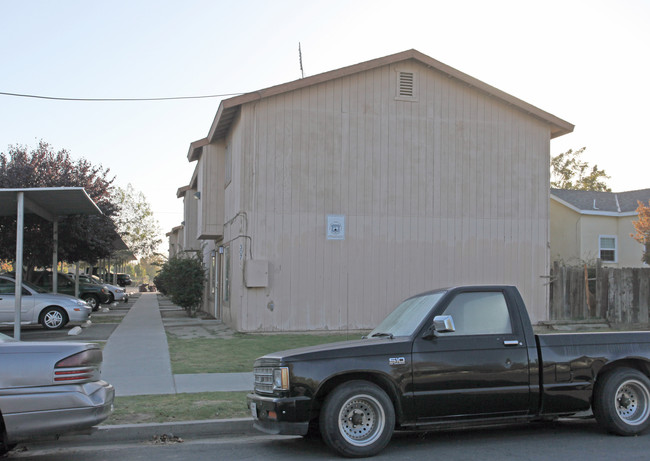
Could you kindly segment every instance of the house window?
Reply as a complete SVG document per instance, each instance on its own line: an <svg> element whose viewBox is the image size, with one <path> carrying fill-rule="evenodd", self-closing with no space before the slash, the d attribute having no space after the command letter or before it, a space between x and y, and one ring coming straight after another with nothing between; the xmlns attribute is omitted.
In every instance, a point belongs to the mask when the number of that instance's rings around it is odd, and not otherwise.
<svg viewBox="0 0 650 461"><path fill-rule="evenodd" d="M599 237L599 255L600 259L605 262L617 263L617 236L611 236L603 235Z"/></svg>

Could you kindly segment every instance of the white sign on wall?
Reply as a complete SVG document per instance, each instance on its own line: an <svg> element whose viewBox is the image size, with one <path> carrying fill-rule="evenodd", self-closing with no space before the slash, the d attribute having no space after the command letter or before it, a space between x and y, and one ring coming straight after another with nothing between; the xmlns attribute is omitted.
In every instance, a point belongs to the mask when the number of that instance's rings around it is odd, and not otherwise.
<svg viewBox="0 0 650 461"><path fill-rule="evenodd" d="M327 240L345 240L345 215L327 215Z"/></svg>

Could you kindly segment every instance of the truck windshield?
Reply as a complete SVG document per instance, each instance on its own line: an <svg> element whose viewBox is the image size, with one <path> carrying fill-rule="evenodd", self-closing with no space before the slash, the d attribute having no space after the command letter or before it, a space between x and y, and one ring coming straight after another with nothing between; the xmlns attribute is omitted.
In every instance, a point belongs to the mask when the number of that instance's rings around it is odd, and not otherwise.
<svg viewBox="0 0 650 461"><path fill-rule="evenodd" d="M403 302L376 327L367 337L384 337L407 336L412 335L420 324L447 291L438 291L407 299Z"/></svg>

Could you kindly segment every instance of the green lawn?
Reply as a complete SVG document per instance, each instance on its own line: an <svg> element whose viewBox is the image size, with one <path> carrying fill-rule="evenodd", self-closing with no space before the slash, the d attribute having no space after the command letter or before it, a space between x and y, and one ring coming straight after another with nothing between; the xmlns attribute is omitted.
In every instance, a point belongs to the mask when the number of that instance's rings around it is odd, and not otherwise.
<svg viewBox="0 0 650 461"><path fill-rule="evenodd" d="M156 423L193 420L222 419L250 417L250 413L246 404L246 392L207 392L203 393L160 395L126 396L115 397L114 410L111 416L101 424L107 425L122 424L133 424Z"/></svg>
<svg viewBox="0 0 650 461"><path fill-rule="evenodd" d="M168 341L173 374L204 373L219 373L248 372L252 371L253 363L256 358L272 352L289 349L360 338L360 334L334 334L330 335L290 334L265 335L237 334L231 339L213 338L180 339L168 333Z"/></svg>

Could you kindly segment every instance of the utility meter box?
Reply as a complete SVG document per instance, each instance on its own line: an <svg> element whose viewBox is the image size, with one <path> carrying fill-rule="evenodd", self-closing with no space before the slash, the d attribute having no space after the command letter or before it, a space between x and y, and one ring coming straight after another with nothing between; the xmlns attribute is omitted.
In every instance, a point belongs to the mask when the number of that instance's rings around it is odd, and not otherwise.
<svg viewBox="0 0 650 461"><path fill-rule="evenodd" d="M245 263L245 283L247 288L268 287L268 268L269 264L268 261L262 260L247 260Z"/></svg>

